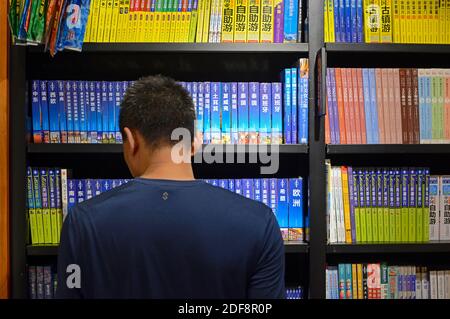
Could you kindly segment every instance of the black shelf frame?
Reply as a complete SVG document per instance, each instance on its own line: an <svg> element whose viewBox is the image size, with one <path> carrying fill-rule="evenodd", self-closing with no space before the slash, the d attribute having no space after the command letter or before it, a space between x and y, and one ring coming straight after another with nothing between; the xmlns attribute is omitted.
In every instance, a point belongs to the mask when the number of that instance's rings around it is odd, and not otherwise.
<svg viewBox="0 0 450 319"><path fill-rule="evenodd" d="M419 254L442 253L446 253L450 254L450 242L446 241L444 242L414 243L403 243L381 244L333 244L327 245L326 251L328 255L340 255L363 254Z"/></svg>
<svg viewBox="0 0 450 319"><path fill-rule="evenodd" d="M328 53L346 53L350 52L355 53L414 53L437 54L450 54L450 45L440 44L417 44L377 43L326 43L325 47Z"/></svg>
<svg viewBox="0 0 450 319"><path fill-rule="evenodd" d="M375 155L389 154L396 155L406 155L423 154L427 155L434 154L450 154L450 144L385 144L373 145L369 144L365 145L352 145L327 145L327 154L330 155L362 155L360 154Z"/></svg>

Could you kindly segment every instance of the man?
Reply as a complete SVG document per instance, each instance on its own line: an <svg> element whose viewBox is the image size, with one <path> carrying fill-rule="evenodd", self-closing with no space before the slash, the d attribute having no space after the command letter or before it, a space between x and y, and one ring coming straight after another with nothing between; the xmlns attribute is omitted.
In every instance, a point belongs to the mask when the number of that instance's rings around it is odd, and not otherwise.
<svg viewBox="0 0 450 319"><path fill-rule="evenodd" d="M284 248L278 224L272 212L267 206L220 188L214 187L194 178L191 162L173 161L172 150L177 142L171 139L172 132L179 128L186 128L190 134L188 146L188 158L194 153L194 131L195 107L187 91L171 79L159 75L140 79L129 88L122 103L119 122L124 141L123 146L125 160L135 180L75 206L64 220L58 262L57 298L284 298Z"/></svg>

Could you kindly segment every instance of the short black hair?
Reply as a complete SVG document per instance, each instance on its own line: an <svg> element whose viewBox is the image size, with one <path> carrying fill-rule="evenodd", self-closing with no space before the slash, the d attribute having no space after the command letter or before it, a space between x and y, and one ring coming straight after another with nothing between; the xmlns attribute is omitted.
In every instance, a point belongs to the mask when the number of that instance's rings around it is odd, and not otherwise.
<svg viewBox="0 0 450 319"><path fill-rule="evenodd" d="M194 135L195 107L192 99L186 89L185 89L174 80L168 77L160 75L143 77L133 83L127 90L121 105L119 119L119 126L125 141L124 127L138 130L143 136L146 142L152 149L164 145L172 145L178 142L171 140L172 131L177 128L184 128L188 129L191 135L191 143L194 139Z"/></svg>

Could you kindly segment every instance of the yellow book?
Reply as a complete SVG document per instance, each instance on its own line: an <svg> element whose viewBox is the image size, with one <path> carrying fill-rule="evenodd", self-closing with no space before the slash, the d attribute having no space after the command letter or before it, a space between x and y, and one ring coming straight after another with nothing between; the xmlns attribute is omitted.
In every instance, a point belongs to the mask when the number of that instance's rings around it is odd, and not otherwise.
<svg viewBox="0 0 450 319"><path fill-rule="evenodd" d="M110 42L111 25L113 9L113 0L107 0L107 4L106 9L104 26L103 41L101 42Z"/></svg>
<svg viewBox="0 0 450 319"><path fill-rule="evenodd" d="M159 12L155 12L154 15L154 21L152 38L152 42L160 42L159 40L161 29L161 13Z"/></svg>
<svg viewBox="0 0 450 319"><path fill-rule="evenodd" d="M145 12L144 12L142 7L141 6L138 12L137 35L136 33L136 42L144 42L145 34L144 27L145 29Z"/></svg>
<svg viewBox="0 0 450 319"><path fill-rule="evenodd" d="M380 43L380 0L364 0L364 19L365 43Z"/></svg>
<svg viewBox="0 0 450 319"><path fill-rule="evenodd" d="M356 265L357 269L357 299L363 299L363 281L362 264L358 264Z"/></svg>
<svg viewBox="0 0 450 319"><path fill-rule="evenodd" d="M28 209L29 220L29 224L31 236L31 243L34 244L38 244L39 242L38 232L37 228L36 219L35 209L33 207L32 209Z"/></svg>
<svg viewBox="0 0 450 319"><path fill-rule="evenodd" d="M424 16L423 18L424 12L424 5L425 1L416 0L417 2L417 18L416 22L417 34L417 39L418 43L423 43L423 28Z"/></svg>
<svg viewBox="0 0 450 319"><path fill-rule="evenodd" d="M450 0L446 0L446 44L450 44Z"/></svg>
<svg viewBox="0 0 450 319"><path fill-rule="evenodd" d="M327 42L325 43L330 42L329 37L329 30L328 13L328 4L329 0L324 0L324 10L323 8L324 15L323 19L324 23L323 30L324 28L324 41Z"/></svg>
<svg viewBox="0 0 450 319"><path fill-rule="evenodd" d="M215 23L217 14L217 8L218 0L211 0L211 4L209 26L208 38L207 42L209 43L213 43Z"/></svg>
<svg viewBox="0 0 450 319"><path fill-rule="evenodd" d="M235 0L236 5L235 6L235 14L234 37L234 42L237 43L243 43L247 41L247 30L248 8L248 1L246 0Z"/></svg>
<svg viewBox="0 0 450 319"><path fill-rule="evenodd" d="M93 0L93 5L92 9L90 13L91 19L91 31L90 35L89 42L97 42L97 36L98 24L100 5L100 0Z"/></svg>
<svg viewBox="0 0 450 319"><path fill-rule="evenodd" d="M173 43L174 42L179 42L178 39L179 25L180 21L178 20L178 16L180 12L171 12L170 14L171 18L170 23L169 38L169 42Z"/></svg>
<svg viewBox="0 0 450 319"><path fill-rule="evenodd" d="M168 43L170 39L170 35L171 17L171 12L165 12L163 13L164 17L162 21L163 27L163 41L161 42Z"/></svg>
<svg viewBox="0 0 450 319"><path fill-rule="evenodd" d="M392 5L391 0L381 0L381 31L380 29L381 35L381 42L384 43L391 43L393 42L392 35L392 25L393 27L392 18Z"/></svg>
<svg viewBox="0 0 450 319"><path fill-rule="evenodd" d="M35 210L36 222L38 238L38 243L40 244L44 244L45 242L44 229L44 225L42 209L40 208L36 208Z"/></svg>
<svg viewBox="0 0 450 319"><path fill-rule="evenodd" d="M53 244L57 244L58 242L58 234L59 230L58 223L57 212L56 208L50 208L51 229L51 243Z"/></svg>
<svg viewBox="0 0 450 319"><path fill-rule="evenodd" d="M405 3L405 22L406 28L405 43L411 43L411 11L412 7L411 4L412 0L406 0Z"/></svg>
<svg viewBox="0 0 450 319"><path fill-rule="evenodd" d="M119 8L117 18L117 22L115 34L115 42L121 42L121 30L122 26L121 25L123 17L124 11L124 0L119 0Z"/></svg>
<svg viewBox="0 0 450 319"><path fill-rule="evenodd" d="M432 0L425 0L424 2L423 0L424 15L423 28L424 26L423 39L424 43L430 43L431 39L430 33L430 29L431 21L430 23L431 16Z"/></svg>
<svg viewBox="0 0 450 319"><path fill-rule="evenodd" d="M180 43L182 42L185 22L185 12L177 12L176 17L176 42Z"/></svg>
<svg viewBox="0 0 450 319"><path fill-rule="evenodd" d="M417 24L418 20L418 0L412 0L411 3L411 33L410 37L411 43L417 44L418 43L418 28Z"/></svg>
<svg viewBox="0 0 450 319"><path fill-rule="evenodd" d="M150 43L152 39L153 27L153 19L154 15L153 12L147 12L146 21L147 22L146 27L146 32L145 41L146 43Z"/></svg>
<svg viewBox="0 0 450 319"><path fill-rule="evenodd" d="M90 38L91 36L92 21L93 17L94 5L94 0L92 0L90 3L90 7L88 19L86 27L85 35L84 40L85 43L91 42Z"/></svg>
<svg viewBox="0 0 450 319"><path fill-rule="evenodd" d="M439 14L439 26L438 30L439 34L438 39L440 44L444 44L446 41L446 32L448 32L446 28L446 19L445 14L446 16L446 11L445 4L446 0L442 0L440 1Z"/></svg>
<svg viewBox="0 0 450 319"><path fill-rule="evenodd" d="M262 43L273 43L274 39L274 0L261 0L261 24L260 22L261 37L260 38ZM233 32L233 26L235 18L234 9L234 4L235 0L232 0L233 6L233 12L229 12L233 15L231 22L231 25L226 30L230 30L231 27L231 38L229 35L227 38L227 42L232 42L228 40L235 38L234 37ZM222 34L224 34L224 30L222 27Z"/></svg>
<svg viewBox="0 0 450 319"><path fill-rule="evenodd" d="M334 43L335 41L335 30L334 11L334 4L332 0L328 0L327 6L328 20L328 32L329 42Z"/></svg>
<svg viewBox="0 0 450 319"><path fill-rule="evenodd" d="M198 5L198 15L197 22L196 33L195 42L198 43L202 42L203 34L203 28L204 12L205 2L210 0L199 0Z"/></svg>
<svg viewBox="0 0 450 319"><path fill-rule="evenodd" d="M222 14L222 33L221 42L226 43L232 43L233 41L234 29L233 31L234 17L234 8L235 0L224 0ZM266 10L266 14L268 13L266 8L270 5L270 11L273 12L273 0L262 0L262 11ZM263 37L270 38L270 37L267 33L261 32L261 37L262 42L270 42L268 41L263 41ZM261 20L261 24L263 24L262 19ZM273 37L273 30L272 32L272 39Z"/></svg>
<svg viewBox="0 0 450 319"><path fill-rule="evenodd" d="M348 176L347 167L343 166L341 168L342 188L343 206L344 210L344 214L345 236L345 242L348 243L352 243L351 232L350 206L349 199L348 178Z"/></svg>
<svg viewBox="0 0 450 319"><path fill-rule="evenodd" d="M406 0L397 0L399 1L399 5L400 23L400 27L401 31L400 36L400 43L406 43L407 28L406 19Z"/></svg>
<svg viewBox="0 0 450 319"><path fill-rule="evenodd" d="M183 30L183 42L185 43L189 42L190 30L191 21L192 17L192 12L187 12L185 15L185 26Z"/></svg>
<svg viewBox="0 0 450 319"><path fill-rule="evenodd" d="M393 0L393 42L395 43L399 43L401 42L400 33L401 35L400 20L400 7L399 0Z"/></svg>
<svg viewBox="0 0 450 319"><path fill-rule="evenodd" d="M118 22L120 10L120 1L118 0L114 0L113 3L113 9L112 14L111 25L110 42L117 42L117 34Z"/></svg>
<svg viewBox="0 0 450 319"><path fill-rule="evenodd" d="M250 43L258 43L260 40L260 16L261 18L260 7L261 3L260 0L248 0L248 4L247 33L247 42Z"/></svg>
<svg viewBox="0 0 450 319"><path fill-rule="evenodd" d="M106 18L107 0L100 0L99 18L98 21L97 42L103 42L104 36L105 24Z"/></svg>
<svg viewBox="0 0 450 319"><path fill-rule="evenodd" d="M433 43L439 43L439 15L440 1L442 0L435 0L433 4L434 5L433 12L433 27L432 31L433 37Z"/></svg>
<svg viewBox="0 0 450 319"><path fill-rule="evenodd" d="M357 275L357 266L356 264L352 264L352 299L357 299L357 284L358 280Z"/></svg>
<svg viewBox="0 0 450 319"><path fill-rule="evenodd" d="M120 0L120 11L118 24L118 28L116 38L117 42L124 42L124 40L128 19L130 1L128 0Z"/></svg>
<svg viewBox="0 0 450 319"><path fill-rule="evenodd" d="M208 43L209 37L209 32L211 12L211 8L212 0L206 0L205 2L203 14L203 20L202 39L201 43Z"/></svg>
<svg viewBox="0 0 450 319"><path fill-rule="evenodd" d="M163 12L161 12L160 15L160 27L159 38L159 42L164 43L162 42L167 42L165 41L166 25L166 14Z"/></svg>

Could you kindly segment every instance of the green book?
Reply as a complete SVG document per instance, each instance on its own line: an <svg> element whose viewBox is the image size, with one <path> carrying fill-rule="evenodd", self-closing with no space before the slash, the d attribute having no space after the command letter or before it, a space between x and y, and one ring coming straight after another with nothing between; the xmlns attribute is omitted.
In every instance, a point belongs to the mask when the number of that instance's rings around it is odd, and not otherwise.
<svg viewBox="0 0 450 319"><path fill-rule="evenodd" d="M429 206L430 202L430 188L429 190L430 182L430 170L425 168L424 173L425 178L424 193L423 218L423 237L422 241L427 242L429 242L430 238L430 225L429 227L430 219L430 210Z"/></svg>
<svg viewBox="0 0 450 319"><path fill-rule="evenodd" d="M372 242L379 242L378 233L378 208L377 202L378 204L377 197L378 197L377 180L376 172L374 169L370 169L370 176L371 208L371 214L372 238Z"/></svg>
<svg viewBox="0 0 450 319"><path fill-rule="evenodd" d="M359 177L359 171L356 167L355 169L354 167L352 176L353 180L353 189L354 193L353 196L354 200L355 222L356 239L356 243L360 243L362 241L361 234L360 212L360 204L361 200L359 182L360 184Z"/></svg>
<svg viewBox="0 0 450 319"><path fill-rule="evenodd" d="M400 242L408 242L408 226L409 206L409 191L410 191L409 187L410 177L408 169L404 168L401 172L401 237Z"/></svg>
<svg viewBox="0 0 450 319"><path fill-rule="evenodd" d="M378 223L377 221L378 233L378 241L381 242L385 242L384 233L384 218L383 197L383 176L381 168L376 170L377 190L377 215Z"/></svg>
<svg viewBox="0 0 450 319"><path fill-rule="evenodd" d="M32 172L30 167L28 167L27 170L27 204L29 219L29 224L31 235L31 243L34 244L40 243L39 242L38 232L37 228L35 210L35 204L33 188L33 181Z"/></svg>
<svg viewBox="0 0 450 319"><path fill-rule="evenodd" d="M424 211L423 207L424 201L424 194L425 182L424 169L419 168L417 171L417 192L416 215L416 225L415 242L422 242L423 240L423 215Z"/></svg>
<svg viewBox="0 0 450 319"><path fill-rule="evenodd" d="M360 191L359 195L360 203L360 224L361 242L367 242L366 209L366 180L364 172L362 169L358 169L359 183L359 187Z"/></svg>
<svg viewBox="0 0 450 319"><path fill-rule="evenodd" d="M401 242L402 238L401 219L401 185L402 187L401 180L401 172L399 168L394 168L395 174L395 187L394 191L395 193L395 242Z"/></svg>
<svg viewBox="0 0 450 319"><path fill-rule="evenodd" d="M196 33L197 29L198 13L198 4L200 0L193 0L193 5L191 13L191 17L190 21L189 30L188 42L192 43L195 42Z"/></svg>
<svg viewBox="0 0 450 319"><path fill-rule="evenodd" d="M42 201L42 214L43 218L44 238L44 243L48 244L52 244L52 234L51 219L50 210L49 193L48 170L44 168L40 170L41 195Z"/></svg>
<svg viewBox="0 0 450 319"><path fill-rule="evenodd" d="M384 242L390 242L390 224L389 203L389 170L387 169L383 169L382 174L382 183L383 187L382 188L383 194L382 198L383 200L382 204L383 210L383 222Z"/></svg>
<svg viewBox="0 0 450 319"><path fill-rule="evenodd" d="M365 213L366 231L367 237L366 239L368 243L369 243L373 242L372 225L372 213L371 192L371 180L370 171L368 170L364 170L365 187L366 205Z"/></svg>
<svg viewBox="0 0 450 319"><path fill-rule="evenodd" d="M395 242L396 240L396 211L395 206L396 200L395 202L396 197L395 186L395 171L394 169L390 169L388 173L389 177L389 234L390 242Z"/></svg>
<svg viewBox="0 0 450 319"><path fill-rule="evenodd" d="M416 227L417 205L417 173L416 169L412 168L410 170L409 199L409 204L408 229L409 227L408 234L408 242L414 242L416 239Z"/></svg>
<svg viewBox="0 0 450 319"><path fill-rule="evenodd" d="M42 213L41 187L39 171L38 169L32 169L33 187L35 206L35 214L37 233L38 240L36 243L40 244L44 244L45 243L44 234L44 225Z"/></svg>

